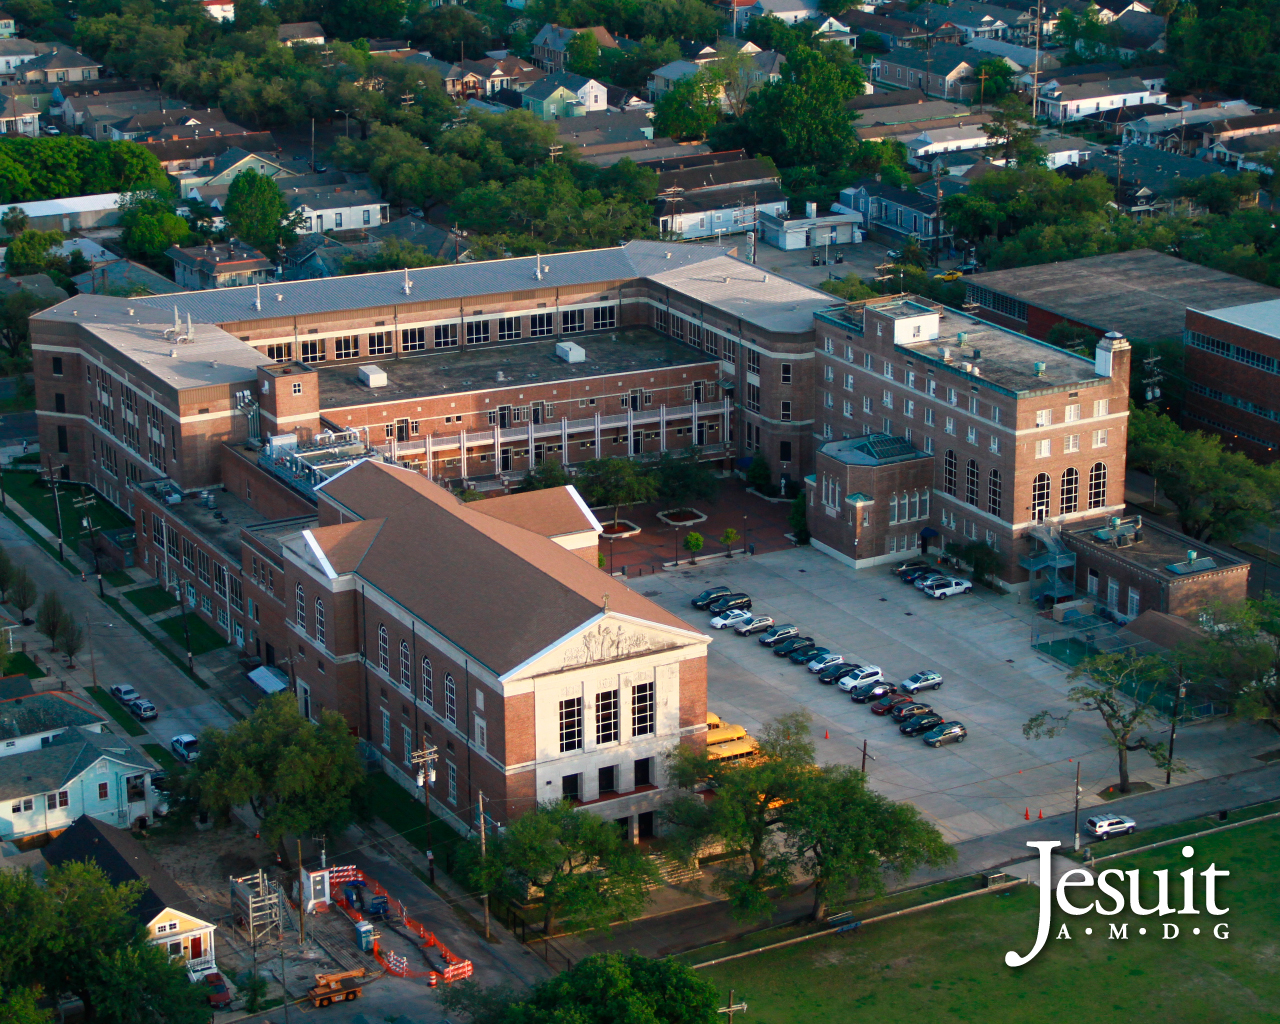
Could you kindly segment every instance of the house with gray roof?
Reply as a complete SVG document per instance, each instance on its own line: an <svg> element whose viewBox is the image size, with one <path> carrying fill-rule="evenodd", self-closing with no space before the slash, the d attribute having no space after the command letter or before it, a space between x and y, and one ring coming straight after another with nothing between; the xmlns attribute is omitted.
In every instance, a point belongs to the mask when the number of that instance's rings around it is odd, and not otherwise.
<svg viewBox="0 0 1280 1024"><path fill-rule="evenodd" d="M106 718L91 709L86 700L70 693L58 691L44 691L0 700L0 757L11 756L48 746L55 737L74 728L82 728L100 734Z"/></svg>
<svg viewBox="0 0 1280 1024"><path fill-rule="evenodd" d="M17 70L17 79L26 83L63 83L87 81L99 78L102 64L84 55L66 44L57 44L54 48L21 65Z"/></svg>
<svg viewBox="0 0 1280 1024"><path fill-rule="evenodd" d="M978 84L974 76L977 67L987 56L962 46L943 43L928 48L898 47L874 61L874 81L893 88L919 88L926 96L954 100L969 100L976 96Z"/></svg>
<svg viewBox="0 0 1280 1024"><path fill-rule="evenodd" d="M536 82L521 94L523 108L531 111L543 120L554 120L567 117L574 117L594 111L604 110L607 106L607 93L604 85L593 79L563 71L550 74Z"/></svg>

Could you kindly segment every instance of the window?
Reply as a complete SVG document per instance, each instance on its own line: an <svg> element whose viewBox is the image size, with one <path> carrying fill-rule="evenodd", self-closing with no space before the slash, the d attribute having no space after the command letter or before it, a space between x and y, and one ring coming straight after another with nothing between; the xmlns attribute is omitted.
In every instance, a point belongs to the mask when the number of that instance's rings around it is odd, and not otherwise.
<svg viewBox="0 0 1280 1024"><path fill-rule="evenodd" d="M1092 446L1095 448L1104 447L1108 445L1109 430L1105 429L1093 431L1093 442Z"/></svg>
<svg viewBox="0 0 1280 1024"><path fill-rule="evenodd" d="M195 572L195 547L192 541L184 537L182 540L182 561L184 568L191 572Z"/></svg>
<svg viewBox="0 0 1280 1024"><path fill-rule="evenodd" d="M303 392L303 387L301 382L294 382L292 385L292 394L299 397Z"/></svg>
<svg viewBox="0 0 1280 1024"><path fill-rule="evenodd" d="M339 360L357 358L359 354L358 337L354 336L346 336L334 338L334 358Z"/></svg>
<svg viewBox="0 0 1280 1024"><path fill-rule="evenodd" d="M892 363L886 360L883 364L883 376L890 380L894 380L894 367Z"/></svg>
<svg viewBox="0 0 1280 1024"><path fill-rule="evenodd" d="M1131 618L1137 617L1140 612L1140 593L1135 587L1128 587L1127 615Z"/></svg>
<svg viewBox="0 0 1280 1024"><path fill-rule="evenodd" d="M792 364L784 362L780 364L780 383L788 385L792 383ZM834 371L832 367L828 366L824 372L824 378L828 380L833 380Z"/></svg>
<svg viewBox="0 0 1280 1024"><path fill-rule="evenodd" d="M909 418L914 417L914 409L915 403L911 400L904 400L903 407L904 415Z"/></svg>
<svg viewBox="0 0 1280 1024"><path fill-rule="evenodd" d="M1065 407L1065 422L1074 422L1079 420L1081 408L1079 404L1073 404Z"/></svg>
<svg viewBox="0 0 1280 1024"><path fill-rule="evenodd" d="M401 685L407 690L412 691L413 684L412 677L411 658L410 647L407 641L402 640L400 646L400 667Z"/></svg>
<svg viewBox="0 0 1280 1024"><path fill-rule="evenodd" d="M59 376L63 375L63 358L55 355L52 359L52 371L53 375Z"/></svg>
<svg viewBox="0 0 1280 1024"><path fill-rule="evenodd" d="M325 343L323 339L315 339L301 341L301 361L305 364L324 361L325 357Z"/></svg>
<svg viewBox="0 0 1280 1024"><path fill-rule="evenodd" d="M848 418L852 418L854 409L852 401L844 400L842 412L844 417Z"/></svg>
<svg viewBox="0 0 1280 1024"><path fill-rule="evenodd" d="M924 419L926 426L935 426L935 411L931 408L925 407Z"/></svg>
<svg viewBox="0 0 1280 1024"><path fill-rule="evenodd" d="M585 330L585 310L581 309L575 309L566 311L562 313L562 329L563 333L577 333Z"/></svg>
<svg viewBox="0 0 1280 1024"><path fill-rule="evenodd" d="M581 801L581 774L573 774L562 777L562 798L571 801Z"/></svg>
<svg viewBox="0 0 1280 1024"><path fill-rule="evenodd" d="M972 426L968 426L966 429L966 438L967 442L974 445L978 445L978 433L976 427Z"/></svg>
<svg viewBox="0 0 1280 1024"><path fill-rule="evenodd" d="M475 742L480 750L487 750L487 725L484 719L477 717L475 719Z"/></svg>
<svg viewBox="0 0 1280 1024"><path fill-rule="evenodd" d="M1076 512L1078 508L1079 488L1079 472L1074 468L1069 468L1062 474L1060 497L1060 514L1066 515Z"/></svg>
<svg viewBox="0 0 1280 1024"><path fill-rule="evenodd" d="M296 586L295 609L295 615L296 623L299 629L305 632L306 628L306 611L304 590L302 584L298 583ZM220 570L222 567L216 567Z"/></svg>
<svg viewBox="0 0 1280 1024"><path fill-rule="evenodd" d="M760 389L757 385L747 384L745 402L746 406L749 411L756 412L760 412Z"/></svg>
<svg viewBox="0 0 1280 1024"><path fill-rule="evenodd" d="M780 421L787 422L791 421L792 415L791 408L793 404L789 401L782 401L780 404ZM830 399L829 394L826 398Z"/></svg>
<svg viewBox="0 0 1280 1024"><path fill-rule="evenodd" d="M873 410L873 399L869 396L864 396L862 401L863 413L871 413Z"/></svg>
<svg viewBox="0 0 1280 1024"><path fill-rule="evenodd" d="M530 337L536 337L547 336L554 333L553 313L542 313L540 314L534 314L530 316Z"/></svg>
<svg viewBox="0 0 1280 1024"><path fill-rule="evenodd" d="M447 773L447 798L450 803L457 804L457 769L455 765L451 763L446 763Z"/></svg>
<svg viewBox="0 0 1280 1024"><path fill-rule="evenodd" d="M1048 474L1042 473L1036 476L1033 482L1032 497L1032 520L1041 521L1050 514L1051 481Z"/></svg>
<svg viewBox="0 0 1280 1024"><path fill-rule="evenodd" d="M323 603L319 597L315 602L315 638L317 645L324 648L325 642L325 612Z"/></svg>
<svg viewBox="0 0 1280 1024"><path fill-rule="evenodd" d="M1093 404L1093 415L1095 418L1109 415L1109 409L1110 399L1097 400Z"/></svg>
<svg viewBox="0 0 1280 1024"><path fill-rule="evenodd" d="M979 500L980 472L976 460L971 459L967 462L966 485L966 502L977 507Z"/></svg>
<svg viewBox="0 0 1280 1024"><path fill-rule="evenodd" d="M751 373L759 374L760 370L760 354L758 350L752 349L747 349L747 370Z"/></svg>
<svg viewBox="0 0 1280 1024"><path fill-rule="evenodd" d="M945 417L944 432L950 435L956 435L956 425L954 417Z"/></svg>
<svg viewBox="0 0 1280 1024"><path fill-rule="evenodd" d="M57 428L57 449L59 453L65 454L69 453L69 444L68 431L66 426L60 425Z"/></svg>
<svg viewBox="0 0 1280 1024"><path fill-rule="evenodd" d="M943 487L945 492L950 495L955 496L957 492L957 460L953 450L949 449L944 453L943 468Z"/></svg>
<svg viewBox="0 0 1280 1024"><path fill-rule="evenodd" d="M384 749L389 751L391 748L391 716L388 709L384 708L380 709L381 721L381 745Z"/></svg>
<svg viewBox="0 0 1280 1024"><path fill-rule="evenodd" d="M100 801L109 799L109 783L98 783L98 798Z"/></svg>
<svg viewBox="0 0 1280 1024"><path fill-rule="evenodd" d="M389 670L389 634L385 624L379 624L378 631L378 668L385 672Z"/></svg>
<svg viewBox="0 0 1280 1024"><path fill-rule="evenodd" d="M1043 458L1051 456L1051 439L1043 439L1035 442L1035 458Z"/></svg>
<svg viewBox="0 0 1280 1024"><path fill-rule="evenodd" d="M1089 480L1088 508L1092 509L1106 506L1107 500L1107 468L1104 463L1099 462L1094 464L1090 471Z"/></svg>
<svg viewBox="0 0 1280 1024"><path fill-rule="evenodd" d="M453 676L447 672L444 680L445 714L445 720L451 725L456 725L456 684Z"/></svg>
<svg viewBox="0 0 1280 1024"><path fill-rule="evenodd" d="M448 323L434 325L434 348L455 347L459 344L457 323Z"/></svg>
<svg viewBox="0 0 1280 1024"><path fill-rule="evenodd" d="M845 374L843 380L843 385L846 390L852 391L855 389L854 378L852 374Z"/></svg>
<svg viewBox="0 0 1280 1024"><path fill-rule="evenodd" d="M779 461L784 464L792 461L792 441L779 441Z"/></svg>
<svg viewBox="0 0 1280 1024"><path fill-rule="evenodd" d="M1100 578L1097 570L1092 568L1088 570L1087 589L1087 593L1091 596L1097 597L1099 591L1099 582Z"/></svg>
<svg viewBox="0 0 1280 1024"><path fill-rule="evenodd" d="M897 524L899 517L899 509L898 511L899 501L897 493L891 495L889 506L889 524ZM905 515L902 517L905 519Z"/></svg>
<svg viewBox="0 0 1280 1024"><path fill-rule="evenodd" d="M1043 427L1052 425L1052 410L1045 409L1036 411L1036 419L1035 423L1036 427Z"/></svg>
<svg viewBox="0 0 1280 1024"><path fill-rule="evenodd" d="M1119 583L1117 579L1113 577L1108 577L1107 598L1106 602L1108 607L1114 610L1118 610L1119 594Z"/></svg>
<svg viewBox="0 0 1280 1024"><path fill-rule="evenodd" d="M11 813L15 814L20 813L29 812L33 810L33 798L27 798L14 801L11 807Z"/></svg>
<svg viewBox="0 0 1280 1024"><path fill-rule="evenodd" d="M432 667L430 659L425 656L421 659L421 676L422 698L423 703L429 708L433 708L434 704L432 680Z"/></svg>
<svg viewBox="0 0 1280 1024"><path fill-rule="evenodd" d="M994 434L990 436L988 447L990 452L999 456L1002 450L1002 446L1000 438Z"/></svg>
<svg viewBox="0 0 1280 1024"><path fill-rule="evenodd" d="M503 341L518 340L521 336L521 326L519 317L507 317L498 319L498 340Z"/></svg>
<svg viewBox="0 0 1280 1024"><path fill-rule="evenodd" d="M894 397L892 391L885 389L882 393L882 405L887 408L892 409L894 406Z"/></svg>
<svg viewBox="0 0 1280 1024"><path fill-rule="evenodd" d="M653 769L653 757L634 760L634 788L652 785L654 776Z"/></svg>
<svg viewBox="0 0 1280 1024"><path fill-rule="evenodd" d="M1080 435L1079 434L1068 435L1063 438L1063 452L1068 453L1079 452L1079 447Z"/></svg>
<svg viewBox="0 0 1280 1024"><path fill-rule="evenodd" d="M466 323L466 338L467 344L481 344L488 343L490 339L490 325L488 320L474 321Z"/></svg>
<svg viewBox="0 0 1280 1024"><path fill-rule="evenodd" d="M633 737L655 734L655 684L651 680L635 684L632 690L632 724L631 733Z"/></svg>
<svg viewBox="0 0 1280 1024"><path fill-rule="evenodd" d="M210 582L210 559L208 553L203 550L197 550L197 575L199 580L207 586Z"/></svg>
<svg viewBox="0 0 1280 1024"><path fill-rule="evenodd" d="M611 329L615 328L617 321L617 310L614 305L595 307L593 310L593 325L595 330Z"/></svg>
<svg viewBox="0 0 1280 1024"><path fill-rule="evenodd" d="M583 749L583 702L581 697L559 701L559 721L560 753Z"/></svg>
<svg viewBox="0 0 1280 1024"><path fill-rule="evenodd" d="M402 351L418 351L425 350L426 346L426 335L425 328L421 327L407 329L402 332Z"/></svg>
<svg viewBox="0 0 1280 1024"><path fill-rule="evenodd" d="M596 697L596 740L597 744L616 742L619 738L619 691L614 690L598 693Z"/></svg>
<svg viewBox="0 0 1280 1024"><path fill-rule="evenodd" d="M1000 517L1002 513L1002 479L999 470L993 468L988 474L988 511L992 516Z"/></svg>

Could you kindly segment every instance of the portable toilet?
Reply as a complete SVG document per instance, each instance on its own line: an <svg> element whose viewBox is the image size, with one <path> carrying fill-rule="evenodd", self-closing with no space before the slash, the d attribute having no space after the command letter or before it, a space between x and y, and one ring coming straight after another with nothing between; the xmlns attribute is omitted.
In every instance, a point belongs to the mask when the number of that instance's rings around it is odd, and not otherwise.
<svg viewBox="0 0 1280 1024"><path fill-rule="evenodd" d="M373 925L367 921L361 921L356 923L357 939L357 944L359 949L364 952L372 952L374 945L374 932Z"/></svg>

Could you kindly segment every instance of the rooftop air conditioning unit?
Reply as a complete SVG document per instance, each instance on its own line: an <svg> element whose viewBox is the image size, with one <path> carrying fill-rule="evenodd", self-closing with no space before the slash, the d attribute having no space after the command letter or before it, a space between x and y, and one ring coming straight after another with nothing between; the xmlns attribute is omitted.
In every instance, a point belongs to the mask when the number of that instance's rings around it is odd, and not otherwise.
<svg viewBox="0 0 1280 1024"><path fill-rule="evenodd" d="M387 387L388 381L386 373L375 365L360 366L358 372L360 382L370 388Z"/></svg>
<svg viewBox="0 0 1280 1024"><path fill-rule="evenodd" d="M574 364L586 361L586 354L584 349L578 344L571 342L559 342L556 346L556 355L567 363Z"/></svg>

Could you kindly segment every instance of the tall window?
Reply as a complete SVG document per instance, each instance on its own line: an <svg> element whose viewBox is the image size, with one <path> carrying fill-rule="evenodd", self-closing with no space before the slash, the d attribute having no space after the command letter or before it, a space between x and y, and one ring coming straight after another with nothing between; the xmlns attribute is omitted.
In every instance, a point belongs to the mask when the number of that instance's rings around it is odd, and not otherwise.
<svg viewBox="0 0 1280 1024"><path fill-rule="evenodd" d="M655 730L655 685L652 680L634 685L632 692L632 736L652 735Z"/></svg>
<svg viewBox="0 0 1280 1024"><path fill-rule="evenodd" d="M967 463L966 490L966 501L970 504L975 506L979 505L980 479L980 472L976 460L970 459Z"/></svg>
<svg viewBox="0 0 1280 1024"><path fill-rule="evenodd" d="M1094 464L1090 471L1089 480L1088 509L1103 507L1107 504L1107 468L1104 463L1099 462Z"/></svg>
<svg viewBox="0 0 1280 1024"><path fill-rule="evenodd" d="M596 694L596 718L597 744L611 743L619 740L619 692L617 689Z"/></svg>
<svg viewBox="0 0 1280 1024"><path fill-rule="evenodd" d="M401 683L404 688L412 693L412 675L410 647L406 641L402 640L400 647L400 665Z"/></svg>
<svg viewBox="0 0 1280 1024"><path fill-rule="evenodd" d="M381 711L381 746L386 750L390 751L391 747L391 717L388 709L384 708Z"/></svg>
<svg viewBox="0 0 1280 1024"><path fill-rule="evenodd" d="M1064 515L1076 512L1078 508L1079 490L1079 472L1073 467L1065 470L1062 476L1060 496L1060 513Z"/></svg>
<svg viewBox="0 0 1280 1024"><path fill-rule="evenodd" d="M389 634L387 629L384 624L379 624L378 631L378 665L381 670L385 671L389 671Z"/></svg>
<svg viewBox="0 0 1280 1024"><path fill-rule="evenodd" d="M315 638L316 642L319 646L323 647L325 643L325 615L324 606L320 598L317 598L315 602Z"/></svg>
<svg viewBox="0 0 1280 1024"><path fill-rule="evenodd" d="M993 468L989 473L988 480L988 512L996 517L1000 517L1002 513L1002 481L1000 471Z"/></svg>
<svg viewBox="0 0 1280 1024"><path fill-rule="evenodd" d="M306 627L306 611L304 589L301 583L296 584L296 604L295 613L298 629L305 631Z"/></svg>
<svg viewBox="0 0 1280 1024"><path fill-rule="evenodd" d="M1036 476L1033 482L1032 501L1032 519L1036 521L1042 520L1050 514L1051 479L1047 474L1041 473Z"/></svg>
<svg viewBox="0 0 1280 1024"><path fill-rule="evenodd" d="M445 718L448 723L452 725L456 725L456 684L453 676L447 673L444 682L445 710Z"/></svg>
<svg viewBox="0 0 1280 1024"><path fill-rule="evenodd" d="M422 698L423 702L430 708L434 708L434 703L432 679L432 666L429 658L424 656L421 661L421 676Z"/></svg>
<svg viewBox="0 0 1280 1024"><path fill-rule="evenodd" d="M559 701L560 752L567 752L582 749L583 739L583 702L581 696L567 700Z"/></svg>
<svg viewBox="0 0 1280 1024"><path fill-rule="evenodd" d="M957 460L953 450L948 449L944 454L943 467L943 478L944 490L947 494L955 496L957 492Z"/></svg>

